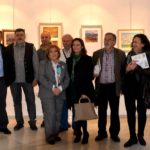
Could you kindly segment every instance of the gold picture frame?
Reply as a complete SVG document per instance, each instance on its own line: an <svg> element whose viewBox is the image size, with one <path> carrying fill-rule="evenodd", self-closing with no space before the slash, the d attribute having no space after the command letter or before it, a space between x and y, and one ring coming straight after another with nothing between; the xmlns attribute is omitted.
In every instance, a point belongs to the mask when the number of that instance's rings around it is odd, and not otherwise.
<svg viewBox="0 0 150 150"><path fill-rule="evenodd" d="M134 36L135 35L140 33L144 33L144 29L118 29L117 33L118 37L118 48L124 50L122 51L129 52L131 49L131 43Z"/></svg>
<svg viewBox="0 0 150 150"><path fill-rule="evenodd" d="M3 34L1 29L0 31L0 44L4 43L3 42Z"/></svg>
<svg viewBox="0 0 150 150"><path fill-rule="evenodd" d="M15 30L11 29L3 29L2 32L3 36L2 34L3 39L2 42L4 46L7 46L14 42L14 34Z"/></svg>
<svg viewBox="0 0 150 150"><path fill-rule="evenodd" d="M99 49L102 48L102 34L103 34L102 30L102 26L100 25L81 25L80 32L80 36L83 40L85 44L88 54L92 56L94 51Z"/></svg>
<svg viewBox="0 0 150 150"><path fill-rule="evenodd" d="M60 47L61 49L62 45L62 41L61 38L62 40L63 28L62 23L39 23L39 37L42 35L40 34L44 31L45 31L49 32L51 36L51 40L52 44L54 44ZM39 39L39 44L40 46L41 42L40 38Z"/></svg>

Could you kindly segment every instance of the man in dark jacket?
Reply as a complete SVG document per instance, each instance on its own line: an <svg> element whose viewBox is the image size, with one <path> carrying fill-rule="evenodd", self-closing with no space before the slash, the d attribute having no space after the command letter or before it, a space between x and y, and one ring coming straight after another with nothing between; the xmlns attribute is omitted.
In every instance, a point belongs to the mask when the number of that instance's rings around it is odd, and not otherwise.
<svg viewBox="0 0 150 150"><path fill-rule="evenodd" d="M6 74L5 70L6 68L6 53L5 53L6 51L3 45L1 43L0 46L0 132L3 132L5 134L11 134L11 131L7 128L8 122L8 118L6 110L6 99L7 87L5 78ZM0 40L1 42L2 33L0 33Z"/></svg>
<svg viewBox="0 0 150 150"><path fill-rule="evenodd" d="M38 57L36 51L33 45L33 44L25 42L25 30L21 28L15 30L15 43L8 46L6 50L8 55L9 63L8 67L9 67L8 71L11 76L10 80L6 80L12 83L10 87L14 103L15 112L15 116L17 123L15 127L14 126L14 130L17 130L21 129L24 125L24 123L22 111L22 104L21 99L22 101L22 92L21 90L23 89L25 95L25 99L27 103L27 108L29 116L29 123L31 130L37 130L36 123L36 116L35 97L33 88L36 84L37 86L38 72L38 64L39 66Z"/></svg>

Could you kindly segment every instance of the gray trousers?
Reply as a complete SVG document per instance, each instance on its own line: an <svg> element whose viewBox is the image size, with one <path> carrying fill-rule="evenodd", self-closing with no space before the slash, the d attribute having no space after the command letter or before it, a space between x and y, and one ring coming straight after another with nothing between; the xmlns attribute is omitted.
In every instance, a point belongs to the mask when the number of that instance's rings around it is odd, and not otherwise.
<svg viewBox="0 0 150 150"><path fill-rule="evenodd" d="M27 83L13 83L10 87L13 99L15 112L15 116L17 123L22 124L24 123L22 111L22 88L23 90L25 95L25 99L27 104L27 110L29 115L30 123L35 122L36 117L36 113L35 98L34 91L32 85L33 84Z"/></svg>
<svg viewBox="0 0 150 150"><path fill-rule="evenodd" d="M59 131L60 127L61 116L63 108L64 100L58 97L55 97L51 98L47 98L41 99L42 101L42 105L44 114L45 130L46 139L52 136L58 136Z"/></svg>

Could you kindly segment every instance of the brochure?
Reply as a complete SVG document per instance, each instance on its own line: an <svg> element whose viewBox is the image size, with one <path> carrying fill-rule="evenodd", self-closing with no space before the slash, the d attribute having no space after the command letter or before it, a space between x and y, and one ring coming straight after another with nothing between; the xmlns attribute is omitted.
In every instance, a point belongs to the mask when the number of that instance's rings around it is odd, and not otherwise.
<svg viewBox="0 0 150 150"><path fill-rule="evenodd" d="M149 67L149 66L147 58L146 53L142 53L132 56L131 57L132 60L136 62L136 64L140 66L144 69L150 68Z"/></svg>

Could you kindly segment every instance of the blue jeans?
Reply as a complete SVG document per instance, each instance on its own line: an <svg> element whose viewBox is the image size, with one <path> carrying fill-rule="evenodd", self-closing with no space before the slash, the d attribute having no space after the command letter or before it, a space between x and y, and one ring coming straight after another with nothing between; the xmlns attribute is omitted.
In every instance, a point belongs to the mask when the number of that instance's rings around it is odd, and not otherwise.
<svg viewBox="0 0 150 150"><path fill-rule="evenodd" d="M66 129L68 129L68 112L66 99L64 102L63 109L61 117L61 128Z"/></svg>

